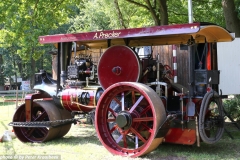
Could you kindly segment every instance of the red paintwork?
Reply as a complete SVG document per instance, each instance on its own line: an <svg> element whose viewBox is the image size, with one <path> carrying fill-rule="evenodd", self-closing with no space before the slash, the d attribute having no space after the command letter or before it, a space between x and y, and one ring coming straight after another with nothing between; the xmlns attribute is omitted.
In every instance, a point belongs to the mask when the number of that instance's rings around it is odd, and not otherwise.
<svg viewBox="0 0 240 160"><path fill-rule="evenodd" d="M208 48L207 57L207 65L206 63L207 67L207 70L211 70L212 67L211 64L212 66L211 61L211 51L210 44L208 44Z"/></svg>
<svg viewBox="0 0 240 160"><path fill-rule="evenodd" d="M196 141L196 130L190 129L173 128L171 128L168 132L165 137L165 142L171 143L182 144L189 145L193 145Z"/></svg>
<svg viewBox="0 0 240 160"><path fill-rule="evenodd" d="M196 131L195 129L191 129L185 128L186 129L178 128L170 128L168 132L165 137L165 141L163 142L170 143L180 144L189 145L193 145L196 141ZM193 98L192 101L193 102L195 103L195 107L198 113L199 113L199 109L201 104L201 98ZM183 111L185 112L186 110L186 106L189 100L188 98L185 98L183 99L184 103ZM189 121L190 120L194 120L196 118L194 117L189 117ZM184 119L185 120L187 120L188 118L185 114Z"/></svg>
<svg viewBox="0 0 240 160"><path fill-rule="evenodd" d="M75 89L68 89L64 90L61 94L61 102L63 106L66 110L73 111L78 111L89 112L94 109L95 109L96 106L95 101L95 96L98 88L94 88L90 89L87 90L74 88ZM85 92L89 93L90 97L90 100L88 104L86 105L82 104L77 97L80 96L84 92ZM72 96L72 101L71 99Z"/></svg>
<svg viewBox="0 0 240 160"><path fill-rule="evenodd" d="M122 30L111 30L92 32L83 33L69 34L63 34L53 35L41 36L39 37L39 41L41 44L52 43L64 42L83 41L89 41L109 39L124 38L132 38L136 37L138 38L142 37L155 36L167 35L182 34L187 34L196 33L200 28L200 23L193 23L189 24L185 24L167 25L148 27L142 28L120 29Z"/></svg>
<svg viewBox="0 0 240 160"><path fill-rule="evenodd" d="M108 88L111 85L118 82L128 81L129 82L137 82L139 78L141 71L140 62L137 56L132 49L126 46L112 46L104 52L99 61L98 68L98 75L99 81L101 85L104 89Z"/></svg>
<svg viewBox="0 0 240 160"><path fill-rule="evenodd" d="M49 97L51 100L52 98L48 96L50 95L39 93L35 93L33 94L29 94L25 96L25 109L26 121L29 122L31 121L32 105L33 100L36 99L41 99L45 98L43 99L47 98L49 101Z"/></svg>

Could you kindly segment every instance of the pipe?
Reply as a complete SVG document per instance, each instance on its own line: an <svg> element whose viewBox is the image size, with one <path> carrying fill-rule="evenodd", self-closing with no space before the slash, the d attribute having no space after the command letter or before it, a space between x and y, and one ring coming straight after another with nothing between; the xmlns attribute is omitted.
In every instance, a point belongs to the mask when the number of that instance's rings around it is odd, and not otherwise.
<svg viewBox="0 0 240 160"><path fill-rule="evenodd" d="M157 80L155 81L160 81L160 77L159 75L160 69L159 71L160 67L160 64L159 66L160 60L160 58L158 57L160 57L158 53L157 56L157 67L156 65L157 69Z"/></svg>
<svg viewBox="0 0 240 160"><path fill-rule="evenodd" d="M192 0L188 0L188 13L189 23L193 23L193 17L192 4Z"/></svg>
<svg viewBox="0 0 240 160"><path fill-rule="evenodd" d="M182 126L182 130L185 130L183 129L184 119L184 113L183 106L184 108L183 103L183 87L182 89L182 94L180 95L181 107L182 118L181 122Z"/></svg>
<svg viewBox="0 0 240 160"><path fill-rule="evenodd" d="M67 62L68 56L70 60L70 55L72 52L71 53L72 49L72 42L63 42L65 43L61 43L61 53L60 58L61 64L60 66L61 70L60 77L61 81L61 85L64 85L66 80L67 80L67 66L68 66Z"/></svg>
<svg viewBox="0 0 240 160"><path fill-rule="evenodd" d="M60 80L60 76L61 70L60 66L61 60L61 53L62 43L58 43L58 47L57 62L57 88L56 95L59 93L60 89L60 82L61 84Z"/></svg>
<svg viewBox="0 0 240 160"><path fill-rule="evenodd" d="M177 83L177 60L176 49L176 45L172 45L173 51L173 59L172 57L173 65L173 69L174 83Z"/></svg>
<svg viewBox="0 0 240 160"><path fill-rule="evenodd" d="M168 94L167 89L167 83L163 82L149 82L151 83L147 83L145 84L150 86L153 85L160 85L158 86L162 85L160 86L165 86L165 96L166 98Z"/></svg>
<svg viewBox="0 0 240 160"><path fill-rule="evenodd" d="M198 119L196 115L195 119L196 125L196 134L197 142L197 146L200 147L200 140L198 126Z"/></svg>
<svg viewBox="0 0 240 160"><path fill-rule="evenodd" d="M160 58L158 57L160 57L158 53L157 58L157 77L156 82L159 82L160 81L160 77L159 73L160 71L160 67L159 62L160 64ZM160 97L161 95L161 91L160 84L158 84L157 83L156 92Z"/></svg>

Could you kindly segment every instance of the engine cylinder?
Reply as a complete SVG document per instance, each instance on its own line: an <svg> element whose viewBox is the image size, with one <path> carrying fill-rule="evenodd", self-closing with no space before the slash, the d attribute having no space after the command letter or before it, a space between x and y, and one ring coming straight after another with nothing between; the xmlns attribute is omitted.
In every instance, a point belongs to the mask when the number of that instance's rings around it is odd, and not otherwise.
<svg viewBox="0 0 240 160"><path fill-rule="evenodd" d="M60 101L63 108L70 111L78 111L89 112L94 109L96 108L97 102L103 91L101 88L102 87L95 86L91 86L93 87L86 87L81 89L79 88L71 88L64 90L63 91L59 93Z"/></svg>

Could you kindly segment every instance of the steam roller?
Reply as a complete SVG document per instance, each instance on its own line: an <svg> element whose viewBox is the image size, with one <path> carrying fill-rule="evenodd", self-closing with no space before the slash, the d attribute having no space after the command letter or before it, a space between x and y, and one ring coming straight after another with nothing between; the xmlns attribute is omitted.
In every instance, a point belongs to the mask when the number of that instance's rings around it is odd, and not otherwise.
<svg viewBox="0 0 240 160"><path fill-rule="evenodd" d="M100 84L105 90L99 100L96 110L95 121L96 131L101 142L107 150L116 155L135 157L144 155L155 149L163 140L164 132L160 133L159 131L166 119L166 112L163 104L157 93L149 86L138 82L142 75L142 65L136 53L130 48L126 46L113 46L104 52L99 62L98 71Z"/></svg>
<svg viewBox="0 0 240 160"><path fill-rule="evenodd" d="M8 124L13 127L16 136L23 142L43 142L62 137L69 131L72 123L76 123L78 118L73 117L77 114L82 114L93 123L100 141L105 148L112 154L129 157L140 157L154 150L162 143L181 144L191 146L196 145L200 147L201 142L213 144L220 140L224 132L225 113L222 101L223 96L219 89L220 73L217 63L217 42L230 42L234 40L234 35L218 25L200 22L194 23L114 30L40 36L38 41L42 44L53 44L57 47L56 80L49 74L43 71L35 74L35 83L34 88L36 92L25 97L25 103L18 107L13 117L13 122ZM167 50L148 48L160 45L174 45L180 49L188 48L188 54L184 54L183 58L179 64L173 63L174 70L166 64L165 57L170 53L169 46ZM184 72L178 84L176 68L182 68ZM140 48L147 46L150 56L143 55ZM173 60L176 60L175 51L173 51ZM96 53L97 57L92 57L90 53Z"/></svg>

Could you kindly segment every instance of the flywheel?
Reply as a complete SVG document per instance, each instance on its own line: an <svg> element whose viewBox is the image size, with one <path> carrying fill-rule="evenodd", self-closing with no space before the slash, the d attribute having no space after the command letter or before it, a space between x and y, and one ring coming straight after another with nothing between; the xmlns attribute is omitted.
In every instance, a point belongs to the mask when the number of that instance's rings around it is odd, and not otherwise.
<svg viewBox="0 0 240 160"><path fill-rule="evenodd" d="M106 50L101 57L98 64L98 75L99 81L102 87L105 89L111 85L118 82L128 81L129 82L137 82L139 79L141 75L141 66L140 61L138 56L132 49L127 46L112 46Z"/></svg>

